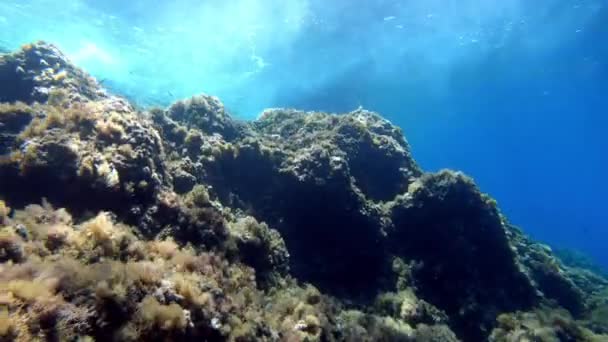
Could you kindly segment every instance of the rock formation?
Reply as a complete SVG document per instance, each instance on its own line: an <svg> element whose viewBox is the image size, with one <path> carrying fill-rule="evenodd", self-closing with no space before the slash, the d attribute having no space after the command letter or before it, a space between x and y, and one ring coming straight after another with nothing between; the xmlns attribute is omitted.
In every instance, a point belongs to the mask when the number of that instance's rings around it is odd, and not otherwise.
<svg viewBox="0 0 608 342"><path fill-rule="evenodd" d="M532 241L502 215L494 200L480 191L470 177L448 170L427 174L416 163L401 130L377 114L361 109L340 115L284 109L265 110L255 122L241 122L231 118L218 98L200 95L175 103L166 109L137 110L125 100L104 90L99 83L75 66L54 46L39 42L0 57L0 338L11 340L92 338L96 340L331 341L512 341L524 338L542 341L601 341L608 331L608 281L600 274L561 264L548 247Z"/></svg>

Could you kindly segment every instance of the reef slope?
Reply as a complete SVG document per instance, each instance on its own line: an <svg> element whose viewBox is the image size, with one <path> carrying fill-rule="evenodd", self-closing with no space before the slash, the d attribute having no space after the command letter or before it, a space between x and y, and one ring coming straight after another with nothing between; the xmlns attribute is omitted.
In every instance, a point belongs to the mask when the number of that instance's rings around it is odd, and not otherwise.
<svg viewBox="0 0 608 342"><path fill-rule="evenodd" d="M608 280L595 272L562 264L549 247L533 242L503 216L493 199L480 191L470 177L448 170L427 174L416 163L401 130L375 113L360 109L339 115L283 109L266 110L252 123L233 120L216 97L201 95L177 102L165 109L138 110L121 97L107 93L97 81L72 64L55 46L39 41L0 58L0 340L69 340L83 338L102 340L317 341L602 341L608 338Z"/></svg>

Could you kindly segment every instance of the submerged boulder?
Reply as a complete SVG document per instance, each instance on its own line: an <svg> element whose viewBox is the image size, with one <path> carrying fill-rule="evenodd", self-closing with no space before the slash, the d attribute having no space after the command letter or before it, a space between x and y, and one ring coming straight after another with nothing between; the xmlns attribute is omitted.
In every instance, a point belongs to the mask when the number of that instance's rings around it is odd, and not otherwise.
<svg viewBox="0 0 608 342"><path fill-rule="evenodd" d="M217 97L210 96L202 94L189 99L177 101L169 107L167 111L170 117L190 128L191 127L199 129L207 134L220 134L225 140L232 140L239 134L239 124L232 119L226 111L223 105Z"/></svg>
<svg viewBox="0 0 608 342"><path fill-rule="evenodd" d="M38 102L43 102L53 97L54 92L60 89L68 89L71 96L93 100L101 99L107 96L105 91L100 87L96 80L80 69L74 66L58 48L44 42L37 42L32 44L26 44L18 51L0 56L0 102L14 102L19 101L27 103Z"/></svg>
<svg viewBox="0 0 608 342"><path fill-rule="evenodd" d="M445 310L454 321L465 340L478 340L483 338L494 323L492 312L505 312L528 308L537 302L536 290L518 266L515 255L510 246L503 222L493 200L479 191L471 179L460 173L449 171L442 171L435 174L426 174L411 184L407 192L391 204L393 228L389 235L391 249L403 258L417 260L423 265L415 269L413 276L423 298Z"/></svg>

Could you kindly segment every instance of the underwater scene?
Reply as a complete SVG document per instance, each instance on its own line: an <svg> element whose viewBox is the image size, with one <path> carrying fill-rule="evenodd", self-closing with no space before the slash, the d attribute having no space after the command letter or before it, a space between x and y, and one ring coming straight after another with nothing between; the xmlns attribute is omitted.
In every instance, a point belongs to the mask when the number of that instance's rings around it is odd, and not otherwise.
<svg viewBox="0 0 608 342"><path fill-rule="evenodd" d="M561 342L608 342L608 141L608 0L173 0L65 0L1 0L0 5L0 341L260 341Z"/></svg>

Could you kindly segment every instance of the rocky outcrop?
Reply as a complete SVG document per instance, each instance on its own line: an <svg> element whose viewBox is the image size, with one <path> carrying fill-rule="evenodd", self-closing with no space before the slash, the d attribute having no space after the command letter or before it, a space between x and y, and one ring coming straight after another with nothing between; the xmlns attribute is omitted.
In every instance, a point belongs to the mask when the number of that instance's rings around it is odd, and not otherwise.
<svg viewBox="0 0 608 342"><path fill-rule="evenodd" d="M25 45L17 52L0 56L0 102L12 102L19 101L27 103L38 102L44 102L53 98L53 91L59 88L68 89L72 100L86 99L91 100L97 100L107 97L106 93L92 77L69 62L64 54L54 46L41 42Z"/></svg>
<svg viewBox="0 0 608 342"><path fill-rule="evenodd" d="M494 317L488 316L488 312L505 312L532 307L537 301L536 289L519 269L509 243L503 222L493 200L479 191L471 179L460 173L442 171L436 174L425 174L410 185L408 191L391 204L392 221L394 226L388 237L393 252L407 260L417 260L422 266L415 269L413 275L422 297L446 311L460 329L465 340L481 340L494 323Z"/></svg>
<svg viewBox="0 0 608 342"><path fill-rule="evenodd" d="M189 128L196 128L209 135L218 134L228 141L233 140L238 134L241 125L230 118L223 105L217 97L207 96L196 96L189 99L177 101L168 108L168 112L170 116L177 121L184 124Z"/></svg>
<svg viewBox="0 0 608 342"><path fill-rule="evenodd" d="M42 43L24 46L21 51L2 57L0 64L0 74L12 73L13 63L19 63L21 77L26 81L32 79L35 85L30 95L5 94L7 100L0 105L0 137L2 142L0 160L0 191L3 199L18 207L37 202L44 198L55 205L66 207L77 217L102 210L112 212L124 222L137 226L139 233L150 238L170 235L176 238L210 248L224 248L231 236L229 224L237 218L223 209L219 203L212 203L207 196L193 191L193 185L179 196L173 190L174 178L169 171L163 139L152 122L122 98L107 95L94 79L73 65L55 47ZM61 80L49 79L43 82L49 61L66 72ZM44 87L44 97L40 91Z"/></svg>
<svg viewBox="0 0 608 342"><path fill-rule="evenodd" d="M554 329L553 336L562 336L548 310L563 308L570 313L556 315L568 321L568 332L590 339L601 324L606 302L601 299L608 283L601 275L562 265L549 249L530 240L502 216L493 199L480 191L471 179L456 171L423 172L416 163L401 130L375 113L360 109L340 115L284 109L265 110L254 122L240 122L230 117L217 97L202 95L180 101L167 108L138 112L125 100L106 93L95 80L73 65L52 45L37 43L0 58L0 143L0 224L7 233L0 236L0 261L27 264L41 258L55 266L53 255L70 255L72 263L97 265L108 257L118 269L133 261L154 260L155 253L163 254L162 278L144 286L127 280L115 283L134 291L121 314L129 328L110 320L111 330L102 333L92 320L70 334L90 334L107 339L132 328L141 332L140 338L151 338L159 328L168 339L255 340L386 340L427 341L431 340L506 341L518 334L533 336L536 329ZM107 213L101 219L110 231L91 230L99 242L91 253L84 242L63 240L57 234L82 239L79 224L100 211ZM212 282L194 297L176 287L174 272L187 274L180 282L192 288ZM54 288L51 292L67 296L65 305L81 305L72 289ZM74 218L67 222L47 217L59 214L51 206L66 208ZM9 210L5 203L20 209L43 198L50 202L41 209ZM97 291L90 286L83 296L99 291L115 299L121 287ZM28 317L27 299L20 298L14 313ZM112 311L99 303L87 308L100 315L109 315ZM310 283L322 292L297 285L296 281ZM216 271L211 272L199 262L210 262ZM183 257L190 261L186 270L179 264ZM240 295L236 286L242 286L249 295ZM534 320L534 329L519 322ZM153 313L141 318L142 307ZM213 289L213 302L205 294ZM260 323L262 307L268 311ZM44 271L39 264L32 273Z"/></svg>

